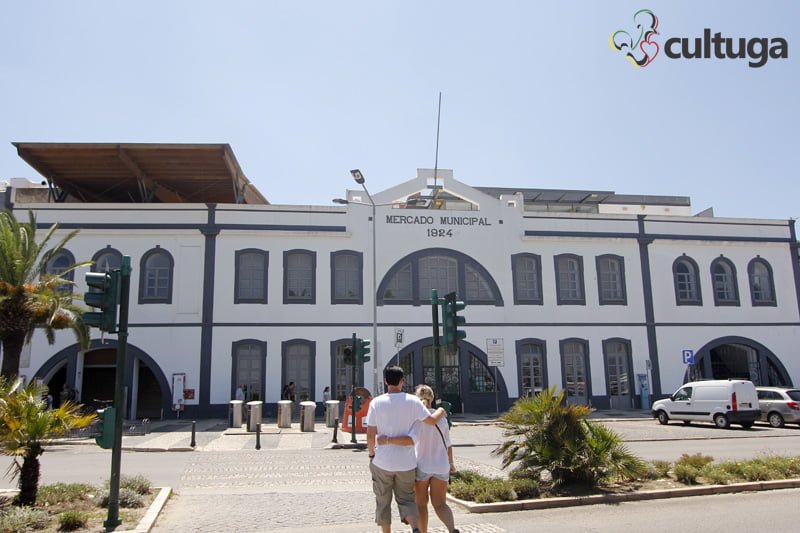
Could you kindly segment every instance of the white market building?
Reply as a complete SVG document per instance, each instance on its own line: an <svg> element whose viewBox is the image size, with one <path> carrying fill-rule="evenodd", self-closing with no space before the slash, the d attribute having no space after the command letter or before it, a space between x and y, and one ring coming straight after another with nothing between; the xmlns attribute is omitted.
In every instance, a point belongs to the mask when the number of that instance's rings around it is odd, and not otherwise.
<svg viewBox="0 0 800 533"><path fill-rule="evenodd" d="M237 384L246 385L248 399L264 400L266 414L273 414L284 384L294 380L298 399L322 400L325 385L340 399L351 387L350 369L342 361L352 334L372 340L372 358L357 379L374 393L374 377L399 359L409 376L408 385L434 380L430 293L435 287L440 297L453 290L466 304L466 336L456 354L441 353L444 395L466 412L490 412L508 407L516 398L555 385L568 391L569 401L604 409L641 408L643 387L651 399L669 394L689 378L683 352L693 351L697 377L746 377L758 384L789 385L800 381L800 358L795 350L800 330L800 277L794 221L717 218L707 212L693 217L688 197L622 195L613 192L477 187L458 182L450 170L417 170L417 177L369 196L361 189L347 190L344 206L272 205L247 181L229 145L97 144L15 143L20 156L45 178L41 183L13 178L0 199L22 221L32 209L43 227L59 222L59 235L76 228L81 231L50 269L93 258L96 270L116 266L126 254L133 265L126 377L128 418L175 417L173 383L183 383L185 417L225 417ZM69 332L61 332L52 346L38 333L23 354L20 374L43 379L55 391L66 383L80 390L82 401L113 398L116 336L94 333L90 349L82 353ZM84 269L75 273L75 293L85 293Z"/></svg>

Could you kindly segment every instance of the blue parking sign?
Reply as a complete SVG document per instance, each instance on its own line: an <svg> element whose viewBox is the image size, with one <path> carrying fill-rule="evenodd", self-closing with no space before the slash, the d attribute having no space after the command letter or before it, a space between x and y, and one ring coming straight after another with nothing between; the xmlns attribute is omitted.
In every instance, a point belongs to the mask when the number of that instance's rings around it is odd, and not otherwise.
<svg viewBox="0 0 800 533"><path fill-rule="evenodd" d="M686 364L693 364L695 363L694 358L694 351L690 349L685 349L682 351L683 363Z"/></svg>

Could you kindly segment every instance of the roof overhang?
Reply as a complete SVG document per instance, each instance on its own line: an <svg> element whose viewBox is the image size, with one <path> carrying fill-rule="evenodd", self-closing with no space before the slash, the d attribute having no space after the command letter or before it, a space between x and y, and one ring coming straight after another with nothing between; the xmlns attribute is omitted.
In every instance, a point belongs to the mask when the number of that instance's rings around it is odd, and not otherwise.
<svg viewBox="0 0 800 533"><path fill-rule="evenodd" d="M19 156L46 178L54 193L55 198L62 201L68 197L80 202L127 203L219 203L270 204L244 175L229 144L90 143L36 143L14 142Z"/></svg>

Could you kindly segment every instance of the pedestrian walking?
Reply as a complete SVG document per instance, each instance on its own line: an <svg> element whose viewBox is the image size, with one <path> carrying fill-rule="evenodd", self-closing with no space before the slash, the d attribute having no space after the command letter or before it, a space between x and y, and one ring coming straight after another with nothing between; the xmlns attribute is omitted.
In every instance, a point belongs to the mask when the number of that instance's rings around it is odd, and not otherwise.
<svg viewBox="0 0 800 533"><path fill-rule="evenodd" d="M323 392L323 401L326 402L330 400L331 400L331 393L330 388L329 386L325 386Z"/></svg>
<svg viewBox="0 0 800 533"><path fill-rule="evenodd" d="M428 523L428 505L429 499L436 514L450 533L460 533L455 527L453 514L446 499L450 476L456 470L454 465L452 444L447 420L443 419L433 426L416 422L412 428L410 436L413 440L417 462L415 488L415 495L419 516L419 528L422 533L427 533ZM434 397L434 391L428 386L423 384L417 386L415 393L430 411Z"/></svg>
<svg viewBox="0 0 800 533"><path fill-rule="evenodd" d="M244 391L241 385L240 385L236 387L235 396L235 400L237 400L244 401L245 397Z"/></svg>
<svg viewBox="0 0 800 533"><path fill-rule="evenodd" d="M398 507L400 517L412 526L414 533L419 533L418 524L418 511L414 496L416 458L413 446L395 444L392 439L398 437L407 439L415 422L420 421L433 426L445 417L446 412L440 408L431 413L416 396L403 392L404 377L402 368L394 366L384 370L384 381L387 392L372 399L367 413L367 445L374 491L376 499L376 522L381 528L383 533L389 533L391 529L391 502L393 494ZM383 444L378 443L379 436Z"/></svg>

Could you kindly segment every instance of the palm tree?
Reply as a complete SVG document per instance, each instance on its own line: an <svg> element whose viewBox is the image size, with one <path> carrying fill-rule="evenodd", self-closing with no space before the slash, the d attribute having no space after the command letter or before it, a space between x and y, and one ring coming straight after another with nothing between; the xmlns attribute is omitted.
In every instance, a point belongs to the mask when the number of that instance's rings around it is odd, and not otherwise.
<svg viewBox="0 0 800 533"><path fill-rule="evenodd" d="M47 263L77 234L77 230L71 232L47 251L47 245L57 228L57 223L50 227L40 242L36 241L36 219L34 213L29 211L29 223L19 223L10 211L4 209L0 214L0 336L3 358L0 375L11 378L19 374L20 356L24 343L29 341L37 327L43 327L50 345L54 342L54 330L68 328L74 331L79 342L83 348L89 346L87 329L80 319L82 309L72 304L73 296L67 289L72 283L64 275L91 262L82 262L71 266L59 274L43 274Z"/></svg>
<svg viewBox="0 0 800 533"><path fill-rule="evenodd" d="M504 436L508 438L493 453L503 456L502 464L504 468L514 465L514 476L539 478L544 471L548 472L554 484L571 483L594 485L611 478L634 479L644 473L644 462L629 452L620 436L606 427L585 419L591 412L587 406L564 404L565 390L557 392L555 386L531 398L521 398L499 419L504 425Z"/></svg>
<svg viewBox="0 0 800 533"><path fill-rule="evenodd" d="M12 477L19 476L19 493L16 503L21 506L32 506L36 503L40 473L40 463L39 458L45 450L47 440L64 435L72 429L86 427L96 418L94 414L84 415L79 412L79 406L68 401L56 409L47 409L45 397L48 388L43 384L33 383L23 387L19 377L9 381L0 376L0 393L3 397L0 401L0 453L14 457L23 457L21 466L15 459L10 468Z"/></svg>

